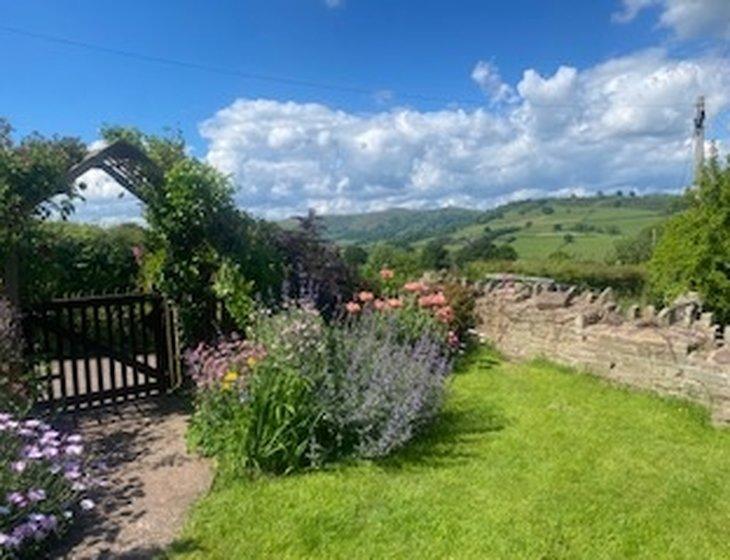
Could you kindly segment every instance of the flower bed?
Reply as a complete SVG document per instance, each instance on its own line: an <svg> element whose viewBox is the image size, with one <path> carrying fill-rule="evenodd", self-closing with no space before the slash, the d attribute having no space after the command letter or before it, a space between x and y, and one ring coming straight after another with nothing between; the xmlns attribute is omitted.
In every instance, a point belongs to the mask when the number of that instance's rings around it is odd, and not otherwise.
<svg viewBox="0 0 730 560"><path fill-rule="evenodd" d="M221 467L239 473L254 470L284 473L303 468L314 468L346 457L381 458L408 443L438 412L455 350L460 346L455 310L443 286L418 285L420 289L402 293L385 292L378 296L365 290L345 305L343 319L327 323L311 304L290 302L277 311L260 313L244 339L234 337L209 345L203 344L185 354L189 371L196 384L197 404L189 435L191 444L205 454L219 457ZM389 280L387 271L382 279Z"/></svg>
<svg viewBox="0 0 730 560"><path fill-rule="evenodd" d="M86 494L91 479L88 473L86 456L81 436L77 434L63 434L46 423L34 418L22 420L3 412L0 416L0 494L0 558L33 557L40 554L49 538L60 535L70 524L79 511L92 508L93 504Z"/></svg>

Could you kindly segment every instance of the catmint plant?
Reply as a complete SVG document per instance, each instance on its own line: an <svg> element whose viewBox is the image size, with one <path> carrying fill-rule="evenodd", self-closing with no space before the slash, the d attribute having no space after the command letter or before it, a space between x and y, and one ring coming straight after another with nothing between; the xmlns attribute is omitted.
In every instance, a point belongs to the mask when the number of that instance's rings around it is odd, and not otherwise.
<svg viewBox="0 0 730 560"><path fill-rule="evenodd" d="M404 342L397 319L392 318L384 323L381 317L365 315L334 332L333 356L327 378L321 389L321 398L327 411L331 429L345 450L363 457L382 457L404 445L437 413L442 400L446 378L451 370L451 361L441 338L428 331L411 343Z"/></svg>

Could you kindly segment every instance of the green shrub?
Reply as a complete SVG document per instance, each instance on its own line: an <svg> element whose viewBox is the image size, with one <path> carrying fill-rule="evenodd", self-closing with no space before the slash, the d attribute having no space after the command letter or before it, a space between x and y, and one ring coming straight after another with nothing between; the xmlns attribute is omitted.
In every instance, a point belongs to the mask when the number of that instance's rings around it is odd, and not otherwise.
<svg viewBox="0 0 730 560"><path fill-rule="evenodd" d="M454 261L458 266L462 267L467 263L479 260L517 260L517 251L511 246L506 244L500 245L496 245L493 241L496 235L492 232L484 235L473 241L469 242L455 253L454 257Z"/></svg>
<svg viewBox="0 0 730 560"><path fill-rule="evenodd" d="M613 260L620 264L638 264L648 262L652 257L655 247L663 232L663 223L642 229L638 234L615 242Z"/></svg>
<svg viewBox="0 0 730 560"><path fill-rule="evenodd" d="M655 250L649 265L652 293L667 304L682 293L689 290L698 291L706 307L715 312L719 321L730 322L730 161L722 167L717 161L712 161L703 174L698 190L688 193L690 208L667 222L661 239Z"/></svg>
<svg viewBox="0 0 730 560"><path fill-rule="evenodd" d="M321 405L316 401L314 390L326 367L326 333L324 321L312 306L287 304L280 313L259 312L248 334L252 342L232 347L230 341L221 341L217 347L197 349L187 354L187 363L198 385L196 412L191 423L189 441L204 454L220 456L224 469L239 473L249 470L286 472L308 465L321 413Z"/></svg>
<svg viewBox="0 0 730 560"><path fill-rule="evenodd" d="M450 264L449 257L449 253L446 247L446 241L443 239L435 239L430 241L425 245L423 247L420 254L420 265L425 270L440 270L448 268Z"/></svg>
<svg viewBox="0 0 730 560"><path fill-rule="evenodd" d="M374 286L380 286L381 282L380 270L387 269L394 271L394 277L391 282L395 285L401 285L412 278L420 276L423 271L418 254L415 250L409 250L389 244L381 243L371 249L366 263L361 270L363 277Z"/></svg>
<svg viewBox="0 0 730 560"><path fill-rule="evenodd" d="M91 225L60 222L48 222L37 225L22 245L21 256L21 288L24 301L41 301L70 294L101 294L133 291L138 288L140 277L140 263L145 244L145 234L142 228L133 224L128 224L106 228Z"/></svg>

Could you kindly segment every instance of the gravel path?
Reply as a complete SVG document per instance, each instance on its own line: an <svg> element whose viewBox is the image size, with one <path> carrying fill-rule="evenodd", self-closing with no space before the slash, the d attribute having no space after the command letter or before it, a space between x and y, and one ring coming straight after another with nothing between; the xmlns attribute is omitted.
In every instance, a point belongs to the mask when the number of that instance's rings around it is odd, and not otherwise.
<svg viewBox="0 0 730 560"><path fill-rule="evenodd" d="M86 413L74 419L76 429L82 432L94 454L107 462L109 485L100 491L97 508L91 516L79 525L65 541L65 547L55 552L57 558L82 559L112 558L119 559L151 558L165 549L180 532L189 506L209 489L213 477L210 463L187 453L184 438L188 414L180 402L170 397L129 403L115 409Z"/></svg>

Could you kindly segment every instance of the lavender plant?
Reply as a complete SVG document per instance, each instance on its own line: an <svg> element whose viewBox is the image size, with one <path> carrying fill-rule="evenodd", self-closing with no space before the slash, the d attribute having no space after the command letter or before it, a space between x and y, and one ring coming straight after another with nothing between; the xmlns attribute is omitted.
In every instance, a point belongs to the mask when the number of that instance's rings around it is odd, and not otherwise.
<svg viewBox="0 0 730 560"><path fill-rule="evenodd" d="M69 525L80 510L91 509L94 505L86 493L92 482L82 439L79 434L63 434L38 419L20 420L8 413L0 413L0 558L39 557L49 537L61 534Z"/></svg>
<svg viewBox="0 0 730 560"><path fill-rule="evenodd" d="M441 337L427 330L412 343L404 343L398 318L392 317L384 323L382 317L365 315L334 332L333 353L326 381L322 386L320 398L326 410L330 429L346 455L349 451L360 457L382 457L403 446L437 413L442 400L446 378L451 370L451 362Z"/></svg>

